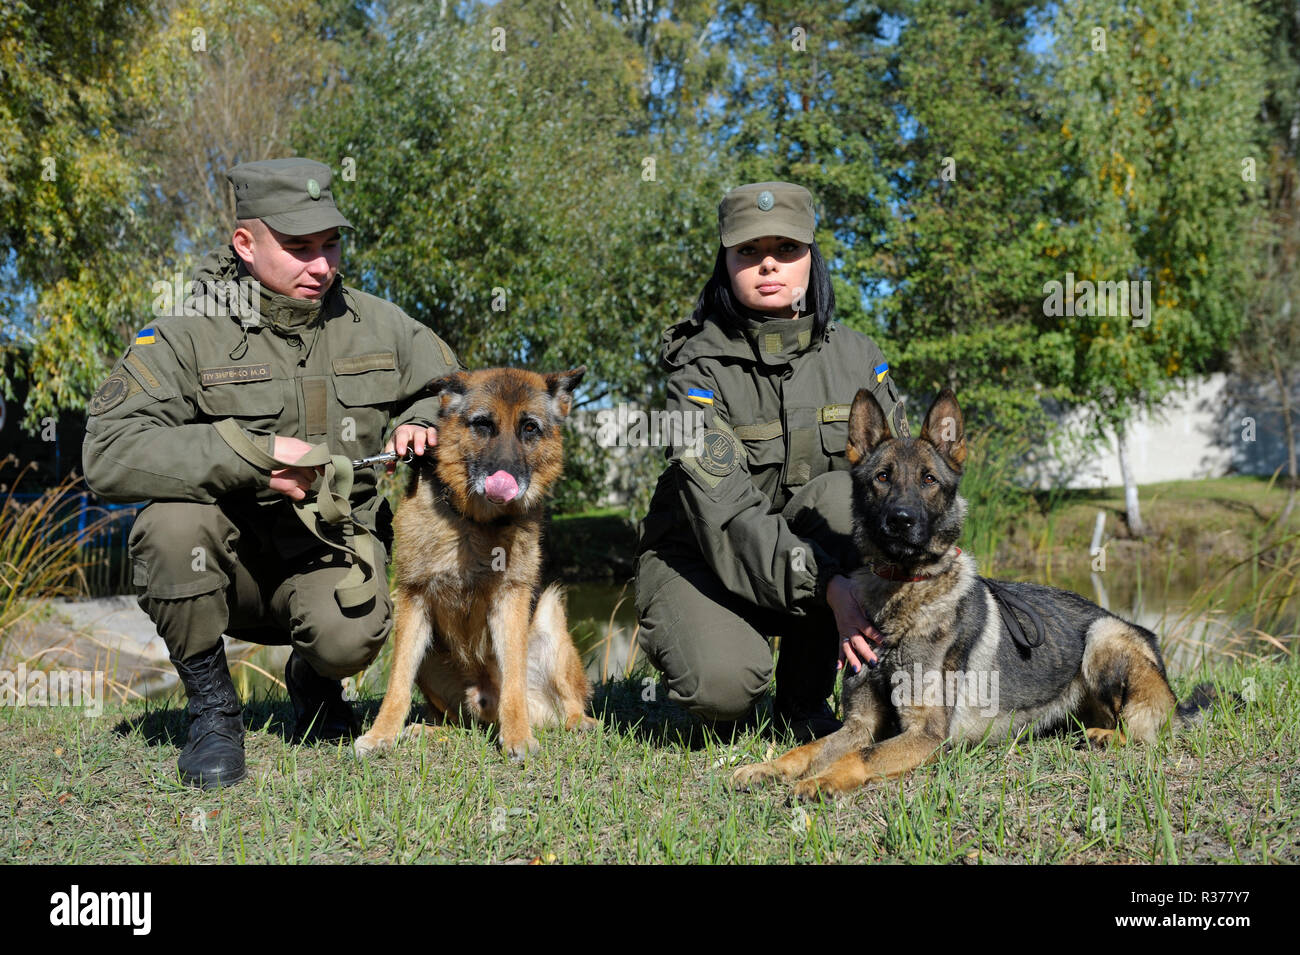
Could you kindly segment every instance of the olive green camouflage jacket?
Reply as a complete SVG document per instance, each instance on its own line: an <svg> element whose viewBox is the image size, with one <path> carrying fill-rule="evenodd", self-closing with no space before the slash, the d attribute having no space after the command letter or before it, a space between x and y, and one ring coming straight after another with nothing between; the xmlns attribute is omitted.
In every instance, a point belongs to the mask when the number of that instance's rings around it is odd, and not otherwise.
<svg viewBox="0 0 1300 955"><path fill-rule="evenodd" d="M841 570L817 542L796 537L780 512L797 490L823 473L849 470L846 452L849 411L858 388L869 387L880 402L895 434L908 434L906 417L881 351L869 337L832 322L817 341L812 341L813 315L797 319L747 320L743 327L731 327L715 320L685 319L664 332L663 363L668 372L667 411L702 417L703 431L683 434L666 452L668 461L639 534L638 605L645 604L659 587L675 574L673 557L703 560L729 591L758 606L802 614L811 600L822 601L827 581Z"/></svg>
<svg viewBox="0 0 1300 955"><path fill-rule="evenodd" d="M240 320L241 309L213 295L190 302L191 314L178 307L144 327L89 403L82 462L87 482L95 494L112 501L167 500L209 503L230 500L274 505L285 498L269 488L269 474L244 460L218 433L213 423L230 417L264 450L272 450L272 436L295 437L312 444L326 443L331 453L357 458L379 453L390 431L402 424L430 425L436 420L437 400L424 390L430 381L462 368L452 350L430 330L387 301L343 286L340 277L324 298L315 321L282 296L263 296L256 322ZM204 289L228 289L245 274L229 247L203 261L194 276ZM350 498L355 516L374 532L376 468L357 471Z"/></svg>

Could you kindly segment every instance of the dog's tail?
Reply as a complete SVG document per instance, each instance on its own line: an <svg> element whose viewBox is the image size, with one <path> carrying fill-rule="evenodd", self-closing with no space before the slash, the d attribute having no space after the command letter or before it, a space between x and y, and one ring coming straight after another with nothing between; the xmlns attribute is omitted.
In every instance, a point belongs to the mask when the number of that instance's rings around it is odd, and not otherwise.
<svg viewBox="0 0 1300 955"><path fill-rule="evenodd" d="M540 593L531 618L529 639L528 694L529 713L536 726L565 725L571 708L585 703L591 692L581 661L568 628L564 591L558 584L551 584Z"/></svg>
<svg viewBox="0 0 1300 955"><path fill-rule="evenodd" d="M1201 721L1205 715L1221 698L1239 707L1243 702L1238 693L1221 694L1213 683L1203 682L1194 688L1190 694L1181 702L1177 704L1176 710L1179 724L1183 726L1193 725Z"/></svg>

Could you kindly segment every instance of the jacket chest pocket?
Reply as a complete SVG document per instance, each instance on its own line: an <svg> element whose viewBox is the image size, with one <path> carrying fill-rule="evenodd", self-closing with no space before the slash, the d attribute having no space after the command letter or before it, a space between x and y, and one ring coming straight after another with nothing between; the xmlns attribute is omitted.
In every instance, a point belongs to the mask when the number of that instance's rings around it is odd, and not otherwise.
<svg viewBox="0 0 1300 955"><path fill-rule="evenodd" d="M199 407L206 414L214 418L277 419L284 409L284 396L281 382L277 380L255 380L201 385L196 397Z"/></svg>
<svg viewBox="0 0 1300 955"><path fill-rule="evenodd" d="M790 407L786 409L787 451L783 484L787 486L800 486L829 471L850 470L846 454L848 423L851 406L846 404L832 404L815 407Z"/></svg>
<svg viewBox="0 0 1300 955"><path fill-rule="evenodd" d="M376 407L390 404L397 399L400 382L400 375L396 368L395 355L392 351L332 359L335 390L340 404L349 407Z"/></svg>
<svg viewBox="0 0 1300 955"><path fill-rule="evenodd" d="M828 459L828 471L850 470L851 466L846 456L848 433L848 422L851 406L846 404L822 406L819 415L819 427L823 452Z"/></svg>
<svg viewBox="0 0 1300 955"><path fill-rule="evenodd" d="M338 436L348 453L360 456L378 453L389 418L390 405L397 400L400 384L400 375L396 368L395 355L392 351L332 359L334 391L338 401Z"/></svg>

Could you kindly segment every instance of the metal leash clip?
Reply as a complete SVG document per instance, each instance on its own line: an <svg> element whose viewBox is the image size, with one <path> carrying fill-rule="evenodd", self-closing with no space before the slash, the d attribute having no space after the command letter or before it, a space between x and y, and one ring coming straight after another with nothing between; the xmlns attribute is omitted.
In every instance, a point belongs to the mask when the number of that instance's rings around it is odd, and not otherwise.
<svg viewBox="0 0 1300 955"><path fill-rule="evenodd" d="M388 452L352 461L353 468L371 467L398 461L409 464L415 457L413 449L409 447L404 457L399 457L396 452Z"/></svg>

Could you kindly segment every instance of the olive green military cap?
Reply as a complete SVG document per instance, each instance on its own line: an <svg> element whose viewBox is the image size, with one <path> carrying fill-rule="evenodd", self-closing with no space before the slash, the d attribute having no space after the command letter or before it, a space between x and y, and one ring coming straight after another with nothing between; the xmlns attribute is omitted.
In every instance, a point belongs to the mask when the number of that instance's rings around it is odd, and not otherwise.
<svg viewBox="0 0 1300 955"><path fill-rule="evenodd" d="M351 224L337 209L330 189L332 174L328 166L312 160L301 158L284 158L243 163L227 171L227 177L234 189L237 219L260 219L273 230L289 235L306 235L337 227L352 228Z"/></svg>
<svg viewBox="0 0 1300 955"><path fill-rule="evenodd" d="M730 247L765 236L781 236L805 243L813 242L815 219L811 194L807 189L789 182L762 182L740 186L728 192L719 205L719 225L721 244L725 247Z"/></svg>

